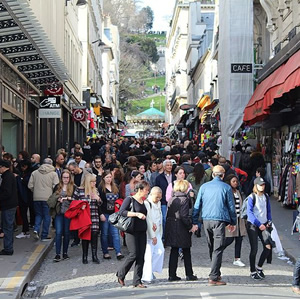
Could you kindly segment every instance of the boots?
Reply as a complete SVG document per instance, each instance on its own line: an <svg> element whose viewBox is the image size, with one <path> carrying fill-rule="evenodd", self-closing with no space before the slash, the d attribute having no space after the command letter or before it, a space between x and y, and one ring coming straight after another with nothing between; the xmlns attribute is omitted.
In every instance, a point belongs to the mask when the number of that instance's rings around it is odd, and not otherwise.
<svg viewBox="0 0 300 300"><path fill-rule="evenodd" d="M91 239L92 256L92 261L97 264L100 264L100 262L97 256L97 252L98 236L98 232L92 232Z"/></svg>
<svg viewBox="0 0 300 300"><path fill-rule="evenodd" d="M88 253L89 241L87 240L82 240L82 252L83 250L82 263L84 264L88 264L88 261L87 256L88 258Z"/></svg>

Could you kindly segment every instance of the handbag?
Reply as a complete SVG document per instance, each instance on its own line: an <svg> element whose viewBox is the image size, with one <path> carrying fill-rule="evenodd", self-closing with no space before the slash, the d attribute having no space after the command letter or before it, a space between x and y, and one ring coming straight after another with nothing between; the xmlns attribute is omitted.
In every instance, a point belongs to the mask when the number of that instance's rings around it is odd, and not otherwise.
<svg viewBox="0 0 300 300"><path fill-rule="evenodd" d="M111 214L108 219L108 222L121 231L130 232L132 232L133 227L133 223L134 221L132 217L125 217L120 214L120 212L116 212L112 214ZM131 200L131 210L129 211L134 211L132 199Z"/></svg>

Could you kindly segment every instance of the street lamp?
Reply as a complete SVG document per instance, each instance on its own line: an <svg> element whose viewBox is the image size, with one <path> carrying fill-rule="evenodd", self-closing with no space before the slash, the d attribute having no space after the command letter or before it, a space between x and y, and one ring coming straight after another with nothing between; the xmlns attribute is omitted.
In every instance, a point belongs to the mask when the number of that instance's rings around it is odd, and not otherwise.
<svg viewBox="0 0 300 300"><path fill-rule="evenodd" d="M94 43L98 42L98 47L104 46L108 46L100 39L97 40L92 42L92 44L96 44ZM81 0L77 0L79 1Z"/></svg>

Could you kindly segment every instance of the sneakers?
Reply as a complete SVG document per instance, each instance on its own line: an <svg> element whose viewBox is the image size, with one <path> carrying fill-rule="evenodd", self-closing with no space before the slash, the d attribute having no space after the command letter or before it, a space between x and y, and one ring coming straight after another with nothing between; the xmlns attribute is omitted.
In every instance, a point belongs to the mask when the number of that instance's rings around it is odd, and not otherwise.
<svg viewBox="0 0 300 300"><path fill-rule="evenodd" d="M22 232L16 236L17 239L28 238L30 238L30 234L28 233Z"/></svg>
<svg viewBox="0 0 300 300"><path fill-rule="evenodd" d="M58 262L62 260L61 259L60 255L57 254L53 260L54 262Z"/></svg>
<svg viewBox="0 0 300 300"><path fill-rule="evenodd" d="M261 279L264 279L265 278L265 274L264 274L262 269L256 269L256 271L258 275Z"/></svg>
<svg viewBox="0 0 300 300"><path fill-rule="evenodd" d="M43 242L47 242L51 240L53 238L49 237L47 237L40 240Z"/></svg>
<svg viewBox="0 0 300 300"><path fill-rule="evenodd" d="M234 259L233 265L240 267L245 267L245 264L239 259L235 260Z"/></svg>
<svg viewBox="0 0 300 300"><path fill-rule="evenodd" d="M39 240L39 235L37 231L33 231L33 236L35 240Z"/></svg>
<svg viewBox="0 0 300 300"><path fill-rule="evenodd" d="M67 260L71 258L67 255L69 254L63 254L63 260Z"/></svg>
<svg viewBox="0 0 300 300"><path fill-rule="evenodd" d="M250 276L252 279L257 280L262 280L262 279L258 274L256 271L255 273L251 273Z"/></svg>

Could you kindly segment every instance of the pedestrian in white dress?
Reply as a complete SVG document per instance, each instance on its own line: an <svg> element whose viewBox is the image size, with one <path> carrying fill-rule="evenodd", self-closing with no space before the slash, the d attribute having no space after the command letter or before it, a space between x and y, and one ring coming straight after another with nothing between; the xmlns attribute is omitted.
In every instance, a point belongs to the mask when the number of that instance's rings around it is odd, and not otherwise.
<svg viewBox="0 0 300 300"><path fill-rule="evenodd" d="M164 252L165 252L162 240L162 218L161 205L160 201L162 197L162 190L158 187L153 187L148 197L147 201L144 202L147 210L147 241L146 250L144 258L145 263L144 264L143 272L142 281L149 283L155 278L153 272L161 273L163 268Z"/></svg>

